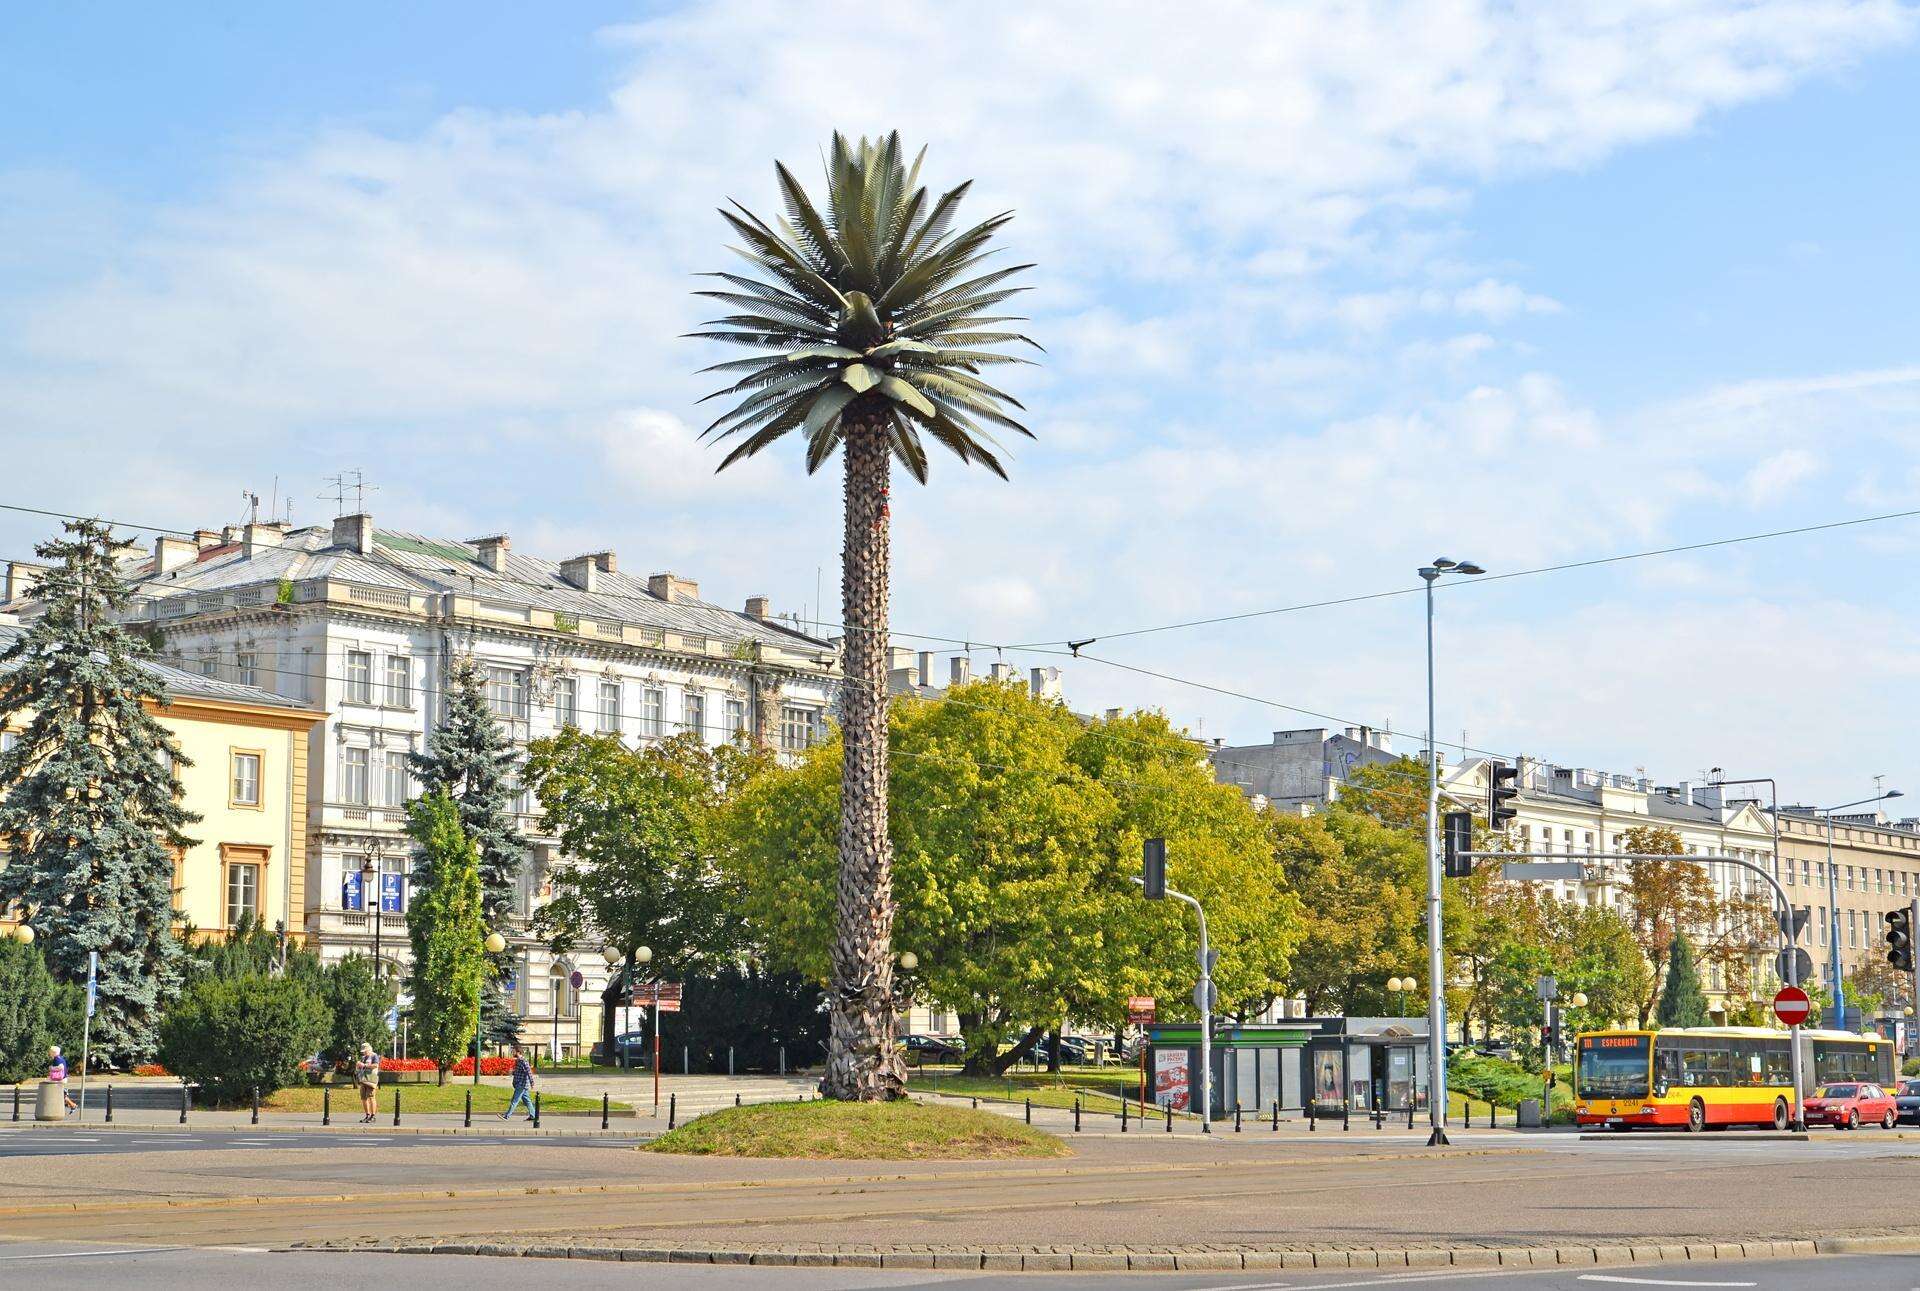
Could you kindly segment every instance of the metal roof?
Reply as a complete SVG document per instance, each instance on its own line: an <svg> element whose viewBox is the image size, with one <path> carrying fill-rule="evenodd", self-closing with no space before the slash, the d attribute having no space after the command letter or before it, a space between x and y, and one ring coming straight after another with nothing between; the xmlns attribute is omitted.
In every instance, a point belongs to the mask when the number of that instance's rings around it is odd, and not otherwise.
<svg viewBox="0 0 1920 1291"><path fill-rule="evenodd" d="M209 699L312 712L306 703L282 696L258 687L208 677L147 658L138 665L155 678L167 696ZM27 630L17 626L0 624L0 653L7 651ZM0 661L0 675L4 675L17 665L12 661Z"/></svg>

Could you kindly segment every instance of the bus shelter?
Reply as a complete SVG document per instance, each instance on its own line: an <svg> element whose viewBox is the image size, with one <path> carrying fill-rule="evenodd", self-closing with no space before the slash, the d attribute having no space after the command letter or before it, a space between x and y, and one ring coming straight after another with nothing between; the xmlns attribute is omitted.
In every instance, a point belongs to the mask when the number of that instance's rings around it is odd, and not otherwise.
<svg viewBox="0 0 1920 1291"><path fill-rule="evenodd" d="M1304 1049L1311 1081L1309 1092L1317 1113L1330 1116L1342 1110L1396 1112L1427 1109L1429 1098L1428 1031L1425 1018L1332 1017L1306 1020L1317 1028Z"/></svg>
<svg viewBox="0 0 1920 1291"><path fill-rule="evenodd" d="M1213 1041L1214 1118L1228 1117L1236 1110L1269 1115L1277 1100L1282 1117L1304 1115L1310 1105L1319 1116L1338 1115L1344 1108L1354 1111L1426 1109L1428 1099L1425 1019L1323 1017L1216 1026ZM1152 1101L1159 1106L1189 1111L1199 1096L1199 1027L1193 1022L1150 1027L1147 1074Z"/></svg>

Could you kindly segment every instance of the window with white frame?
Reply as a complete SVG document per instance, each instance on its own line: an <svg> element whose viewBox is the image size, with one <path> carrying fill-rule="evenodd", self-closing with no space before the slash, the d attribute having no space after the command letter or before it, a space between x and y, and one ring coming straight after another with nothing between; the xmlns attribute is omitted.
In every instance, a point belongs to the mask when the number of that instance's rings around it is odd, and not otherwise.
<svg viewBox="0 0 1920 1291"><path fill-rule="evenodd" d="M684 693L683 704L683 729L704 741L706 737L705 724L705 699L703 693L693 690L689 690Z"/></svg>
<svg viewBox="0 0 1920 1291"><path fill-rule="evenodd" d="M650 738L659 738L664 735L665 713L665 692L658 687L647 687L642 689L640 713L640 735Z"/></svg>
<svg viewBox="0 0 1920 1291"><path fill-rule="evenodd" d="M383 804L390 807L404 807L413 796L411 770L407 750L389 750L385 753L383 767Z"/></svg>
<svg viewBox="0 0 1920 1291"><path fill-rule="evenodd" d="M260 868L257 864L232 862L227 865L226 924L228 928L235 928L244 920L257 921L259 917L259 904Z"/></svg>
<svg viewBox="0 0 1920 1291"><path fill-rule="evenodd" d="M257 807L261 802L260 792L261 756L254 752L234 752L231 756L231 803L236 806Z"/></svg>
<svg viewBox="0 0 1920 1291"><path fill-rule="evenodd" d="M527 715L527 678L524 670L501 666L489 666L486 670L487 698L496 715L511 719L524 719Z"/></svg>
<svg viewBox="0 0 1920 1291"><path fill-rule="evenodd" d="M602 680L598 687L597 730L601 733L619 733L621 725L621 684L616 680Z"/></svg>
<svg viewBox="0 0 1920 1291"><path fill-rule="evenodd" d="M257 686L257 652L250 650L236 652L235 660L235 679L238 683L249 686Z"/></svg>
<svg viewBox="0 0 1920 1291"><path fill-rule="evenodd" d="M403 655L387 655L385 662L385 680L386 702L390 706L402 708L412 707L411 689L412 671L410 658Z"/></svg>
<svg viewBox="0 0 1920 1291"><path fill-rule="evenodd" d="M783 750L796 751L810 747L815 742L816 714L812 709L785 704L781 710L780 745Z"/></svg>
<svg viewBox="0 0 1920 1291"><path fill-rule="evenodd" d="M218 676L219 665L218 656L210 652L200 660L200 671L203 676L213 678Z"/></svg>
<svg viewBox="0 0 1920 1291"><path fill-rule="evenodd" d="M14 748L18 741L18 733L10 730L0 731L0 755Z"/></svg>
<svg viewBox="0 0 1920 1291"><path fill-rule="evenodd" d="M747 720L747 708L745 700L739 697L728 697L724 702L724 718L725 728L723 734L726 739L731 740L746 732Z"/></svg>
<svg viewBox="0 0 1920 1291"><path fill-rule="evenodd" d="M348 804L365 806L368 802L369 751L366 747L348 746L342 749L342 801Z"/></svg>
<svg viewBox="0 0 1920 1291"><path fill-rule="evenodd" d="M345 698L348 703L372 704L372 653L360 650L347 650L345 654Z"/></svg>
<svg viewBox="0 0 1920 1291"><path fill-rule="evenodd" d="M556 724L562 727L577 728L579 724L578 701L578 680L573 677L561 677L555 681L555 698L554 703Z"/></svg>

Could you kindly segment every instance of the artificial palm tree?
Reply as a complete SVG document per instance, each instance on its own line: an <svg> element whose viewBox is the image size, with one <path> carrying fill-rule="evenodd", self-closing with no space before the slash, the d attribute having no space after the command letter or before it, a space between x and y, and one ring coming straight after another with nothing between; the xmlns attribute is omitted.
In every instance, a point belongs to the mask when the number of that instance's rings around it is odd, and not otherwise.
<svg viewBox="0 0 1920 1291"><path fill-rule="evenodd" d="M897 134L853 144L836 133L826 163L827 201L818 208L785 165L775 164L787 216L772 226L738 204L720 212L744 244L733 249L752 265L751 274L716 273L726 287L701 293L738 310L693 334L765 352L704 370L727 373L732 383L708 397L736 401L705 433L732 443L721 470L793 432L805 440L807 469L814 472L840 447L844 454L842 789L829 1055L824 1089L831 1098L867 1100L899 1097L905 1073L893 1036L891 847L887 827L889 476L894 457L922 484L929 470L924 438L1006 477L987 423L1031 436L1007 411L1021 405L979 376L986 364L1024 361L993 347L1033 341L1003 326L1024 320L992 312L1021 289L1009 281L1030 265L986 268L992 240L1011 212L954 232L955 214L970 184L964 183L932 201L917 181L924 152L908 166Z"/></svg>

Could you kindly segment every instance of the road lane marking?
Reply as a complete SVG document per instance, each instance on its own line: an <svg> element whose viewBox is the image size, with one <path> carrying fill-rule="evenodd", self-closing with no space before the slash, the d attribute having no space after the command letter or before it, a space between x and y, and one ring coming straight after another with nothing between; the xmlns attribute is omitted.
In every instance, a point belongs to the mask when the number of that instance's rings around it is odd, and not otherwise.
<svg viewBox="0 0 1920 1291"><path fill-rule="evenodd" d="M1223 1284L1219 1287L1198 1289L1198 1291L1339 1291L1344 1288L1356 1288L1390 1286L1418 1282L1479 1280L1540 1272L1542 1268L1530 1267L1494 1268L1382 1276L1364 1280L1329 1283L1278 1282L1257 1284Z"/></svg>
<svg viewBox="0 0 1920 1291"><path fill-rule="evenodd" d="M38 1253L0 1256L0 1260L13 1261L83 1258L151 1254L189 1249L181 1246L162 1246L73 1252Z"/></svg>

